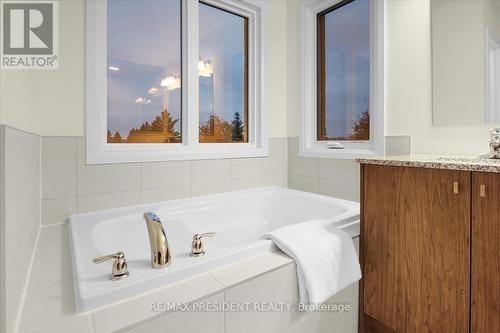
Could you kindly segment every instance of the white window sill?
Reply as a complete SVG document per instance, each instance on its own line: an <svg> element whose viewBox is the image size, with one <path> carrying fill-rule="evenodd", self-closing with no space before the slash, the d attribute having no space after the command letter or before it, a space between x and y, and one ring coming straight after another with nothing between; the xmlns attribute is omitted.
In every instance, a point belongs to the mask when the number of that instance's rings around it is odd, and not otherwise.
<svg viewBox="0 0 500 333"><path fill-rule="evenodd" d="M172 161L191 160L217 159L232 158L243 158L268 157L268 147L257 147L253 145L239 144L222 144L201 144L193 146L188 146L180 144L173 144L166 147L158 147L158 149L154 149L153 145L145 145L137 144L136 149L131 149L130 144L120 144L114 145L110 149L94 150L87 148L87 164L102 164L121 163L144 162Z"/></svg>
<svg viewBox="0 0 500 333"><path fill-rule="evenodd" d="M343 159L352 159L370 157L374 157L383 155L383 152L381 153L374 150L364 149L339 149L317 148L311 149L306 149L299 152L299 156L308 157L322 158Z"/></svg>

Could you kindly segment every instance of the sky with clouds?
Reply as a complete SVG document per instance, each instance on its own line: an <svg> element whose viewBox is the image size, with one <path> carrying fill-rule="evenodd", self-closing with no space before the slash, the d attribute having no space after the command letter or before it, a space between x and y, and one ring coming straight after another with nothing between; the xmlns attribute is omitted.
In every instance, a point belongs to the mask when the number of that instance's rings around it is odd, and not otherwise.
<svg viewBox="0 0 500 333"><path fill-rule="evenodd" d="M361 114L369 109L370 35L370 9L369 0L356 0L325 15L325 26L326 54L325 58L326 76L326 119L325 124L327 131L328 137L346 137L350 135L353 121L359 118Z"/></svg>
<svg viewBox="0 0 500 333"><path fill-rule="evenodd" d="M153 120L162 110L165 102L174 118L180 118L181 104L181 89L176 89L168 92L168 101L165 100L165 91L160 88L160 81L167 76L181 76L180 0L153 0L131 1L108 0L108 66L120 69L108 71L108 128L121 133L124 138L131 128L138 127L144 122ZM341 136L350 134L352 123L369 107L369 0L355 0L347 5L326 14L326 127L329 136ZM200 23L199 40L199 53L202 60L211 62L214 70L213 77L200 77L200 121L205 121L211 111L230 122L235 112L243 113L244 18L204 4L200 4L199 11ZM176 125L180 131L180 122Z"/></svg>
<svg viewBox="0 0 500 333"><path fill-rule="evenodd" d="M167 76L181 76L181 59L180 0L153 0L131 1L108 0L108 127L112 132L119 131L122 137L127 137L129 129L139 127L143 122L152 120L160 113L166 103L174 119L180 117L181 105L181 89L170 90L166 99L165 92L160 85L160 81ZM215 113L227 120L231 120L235 112L243 112L243 39L244 31L243 18L200 3L200 58L205 61L210 61L214 69L214 77L200 78L200 121L206 120L212 107ZM180 122L176 125L180 131ZM212 106L212 97L215 101Z"/></svg>

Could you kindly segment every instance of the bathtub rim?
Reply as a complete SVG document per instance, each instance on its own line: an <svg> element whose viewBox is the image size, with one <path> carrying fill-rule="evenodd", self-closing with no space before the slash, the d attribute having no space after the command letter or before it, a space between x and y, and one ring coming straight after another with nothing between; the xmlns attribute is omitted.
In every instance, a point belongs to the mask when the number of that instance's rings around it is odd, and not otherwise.
<svg viewBox="0 0 500 333"><path fill-rule="evenodd" d="M277 186L263 186L263 187L218 193L184 198L143 203L108 209L97 210L95 211L78 214L73 214L68 217L68 223L79 223L78 221L84 218L88 219L102 214L109 215L105 218L110 218L117 217L128 214L127 211L134 211L140 208L145 209L151 209L152 206L160 206L166 209L171 208L175 208L177 204L183 202L186 204L176 207L189 207L194 205L203 203L203 201L210 199L218 199L226 197L233 194L257 193L271 190L283 192L290 192L308 196L309 197L325 200L326 197L329 201L336 201L353 209L359 208L359 203L352 201L320 194Z"/></svg>
<svg viewBox="0 0 500 333"><path fill-rule="evenodd" d="M151 209L151 206L160 206L164 209L180 207L189 207L194 205L201 204L210 199L224 198L231 195L240 193L247 194L265 192L271 190L289 193L295 193L309 197L329 201L334 201L346 206L347 210L328 220L330 222L335 224L349 216L346 225L340 225L339 228L350 227L345 231L350 234L353 239L359 236L359 203L342 199L309 192L275 186L268 186L254 189L240 190L187 198L148 203L71 215L68 222L68 237L70 249L71 260L73 261L76 255L74 246L72 226L77 223L99 223L95 219L111 218L126 215L140 209ZM76 314L99 313L105 309L124 306L130 302L135 302L143 296L154 294L156 291L169 289L195 278L207 275L213 278L213 274L231 267L241 265L258 257L274 257L279 254L281 257L279 264L273 265L265 265L265 270L257 274L249 272L245 276L242 281L257 277L257 276L276 269L288 263L294 263L293 260L272 244L272 241L263 239L258 241L268 244L269 249L234 262L209 270L194 275L188 278L166 284L160 287L141 292L137 294L112 303L86 310L78 303L83 301L78 281L77 265L72 262L73 282L73 292L80 297L75 299ZM212 294L201 294L190 301L207 297ZM235 283L226 286L222 286L223 289L233 286ZM358 213L353 215L354 209L358 209ZM181 206L177 205L180 202L186 203ZM86 219L93 218L92 222ZM103 218L103 214L109 215ZM218 284L221 284L215 277Z"/></svg>

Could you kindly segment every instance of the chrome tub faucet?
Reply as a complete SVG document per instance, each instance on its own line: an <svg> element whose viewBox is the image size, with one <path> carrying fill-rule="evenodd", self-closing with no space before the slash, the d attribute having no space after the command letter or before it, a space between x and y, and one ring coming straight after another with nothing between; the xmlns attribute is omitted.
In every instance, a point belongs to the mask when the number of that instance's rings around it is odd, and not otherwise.
<svg viewBox="0 0 500 333"><path fill-rule="evenodd" d="M151 263L152 267L156 269L163 268L167 267L172 261L167 239L162 223L158 216L152 212L147 212L143 214L147 226L149 237L151 253Z"/></svg>

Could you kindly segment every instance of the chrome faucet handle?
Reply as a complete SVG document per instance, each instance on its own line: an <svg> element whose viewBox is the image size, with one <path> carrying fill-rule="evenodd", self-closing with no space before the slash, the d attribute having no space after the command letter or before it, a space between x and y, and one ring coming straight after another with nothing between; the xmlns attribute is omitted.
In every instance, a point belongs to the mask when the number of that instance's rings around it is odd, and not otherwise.
<svg viewBox="0 0 500 333"><path fill-rule="evenodd" d="M126 278L129 274L127 263L123 252L117 252L116 254L112 254L94 258L92 259L93 263L98 264L103 263L109 260L114 260L112 268L112 272L109 278L114 281Z"/></svg>
<svg viewBox="0 0 500 333"><path fill-rule="evenodd" d="M205 253L203 246L202 239L204 237L211 237L215 236L216 232L208 232L206 233L202 233L198 234L198 233L193 236L192 243L191 255L192 257L203 256Z"/></svg>

